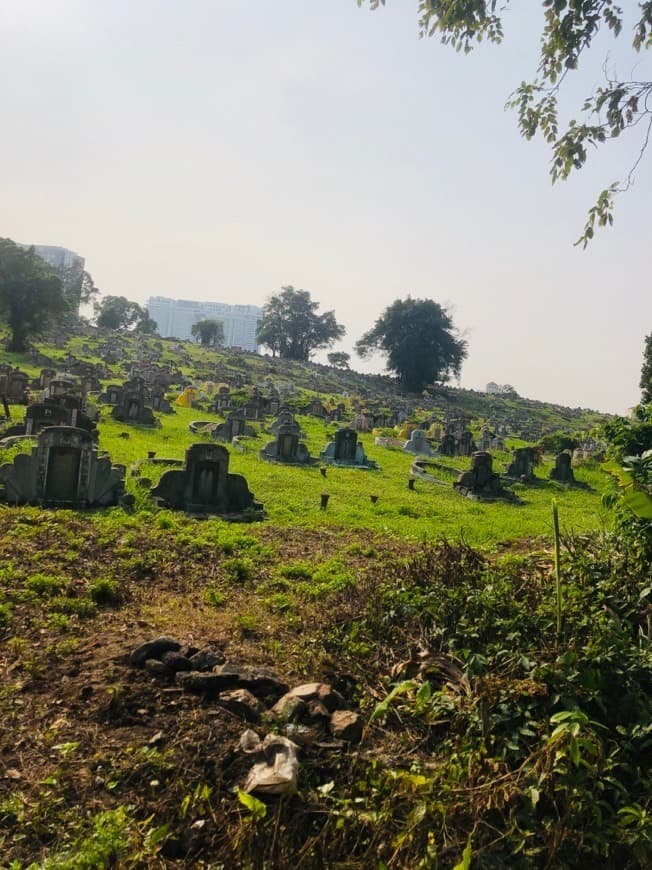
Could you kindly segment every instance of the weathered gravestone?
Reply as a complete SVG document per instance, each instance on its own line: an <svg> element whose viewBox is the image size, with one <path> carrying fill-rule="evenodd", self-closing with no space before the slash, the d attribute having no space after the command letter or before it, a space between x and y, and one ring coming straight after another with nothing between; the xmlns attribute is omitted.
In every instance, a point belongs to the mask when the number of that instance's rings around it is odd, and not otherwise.
<svg viewBox="0 0 652 870"><path fill-rule="evenodd" d="M66 426L52 426L40 430L37 445L30 454L19 454L13 461L0 467L0 489L4 501L13 504L34 504L46 507L62 507L78 509L116 505L124 492L124 467L112 467L109 458L100 458L90 433L79 428Z"/></svg>
<svg viewBox="0 0 652 870"><path fill-rule="evenodd" d="M538 458L535 450L530 447L525 447L521 448L516 448L513 453L513 458L511 463L508 467L506 474L511 477L531 482L536 480L534 470Z"/></svg>
<svg viewBox="0 0 652 870"><path fill-rule="evenodd" d="M210 444L194 444L187 450L184 470L170 470L163 474L157 486L151 490L151 495L167 507L185 510L192 513L210 513L235 518L239 515L247 514L254 518L262 517L262 505L256 502L243 475L228 473L229 453L223 446Z"/></svg>
<svg viewBox="0 0 652 870"><path fill-rule="evenodd" d="M284 463L309 465L314 463L306 446L300 440L300 426L292 419L290 414L290 419L278 426L275 440L268 443L259 453L260 458L264 460Z"/></svg>
<svg viewBox="0 0 652 870"><path fill-rule="evenodd" d="M460 474L453 485L459 493L470 498L483 499L499 499L515 500L515 496L510 492L502 487L499 475L492 470L492 457L488 452L482 451L472 453L471 469Z"/></svg>
<svg viewBox="0 0 652 870"><path fill-rule="evenodd" d="M229 442L235 437L245 436L254 436L255 432L252 427L248 425L247 419L241 411L235 411L230 413L225 422L216 426L213 431L212 435L213 439Z"/></svg>
<svg viewBox="0 0 652 870"><path fill-rule="evenodd" d="M112 408L111 417L121 422L151 426L157 423L151 407L147 405L144 393L141 389L125 389L123 394L121 403Z"/></svg>
<svg viewBox="0 0 652 870"><path fill-rule="evenodd" d="M416 454L430 455L432 450L423 430L419 429L412 430L409 440L404 443L403 448L404 451Z"/></svg>
<svg viewBox="0 0 652 870"><path fill-rule="evenodd" d="M353 429L341 428L335 434L334 440L329 443L320 455L322 461L329 464L348 466L371 469L377 467L375 462L367 458L361 443L359 443L357 434Z"/></svg>
<svg viewBox="0 0 652 870"><path fill-rule="evenodd" d="M555 465L550 472L550 479L565 484L574 484L575 480L574 473L571 466L572 460L571 454L567 452L560 452L555 458Z"/></svg>
<svg viewBox="0 0 652 870"><path fill-rule="evenodd" d="M30 380L28 375L18 369L14 369L0 376L0 395L4 395L9 404L28 404L29 390L29 384Z"/></svg>

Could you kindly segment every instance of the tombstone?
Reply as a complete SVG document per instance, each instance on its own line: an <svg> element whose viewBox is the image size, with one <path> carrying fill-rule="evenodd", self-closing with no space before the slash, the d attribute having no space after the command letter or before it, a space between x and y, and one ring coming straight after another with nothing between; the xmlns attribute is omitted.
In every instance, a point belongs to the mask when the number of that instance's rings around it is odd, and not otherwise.
<svg viewBox="0 0 652 870"><path fill-rule="evenodd" d="M534 449L530 447L525 447L521 448L516 448L513 453L513 459L507 470L506 474L510 477L531 482L536 480L534 473L534 469L537 459Z"/></svg>
<svg viewBox="0 0 652 870"><path fill-rule="evenodd" d="M502 487L500 476L492 471L492 459L491 454L485 451L477 451L472 454L471 469L460 474L453 485L457 492L467 497L480 500L489 500L502 499L512 501L518 501L515 495Z"/></svg>
<svg viewBox="0 0 652 870"><path fill-rule="evenodd" d="M416 429L412 431L409 439L404 444L402 449L406 452L416 454L431 455L431 447L422 429Z"/></svg>
<svg viewBox="0 0 652 870"><path fill-rule="evenodd" d="M37 445L30 454L19 454L13 461L0 467L0 489L4 501L13 504L34 504L46 507L63 507L77 509L116 505L124 492L124 468L112 466L109 458L100 458L90 433L79 428L67 426L51 426L40 430Z"/></svg>
<svg viewBox="0 0 652 870"><path fill-rule="evenodd" d="M8 372L4 375L0 384L0 391L5 397L9 404L28 404L29 388L29 376L17 368Z"/></svg>
<svg viewBox="0 0 652 870"><path fill-rule="evenodd" d="M454 456L458 454L456 452L457 448L457 442L455 437L452 433L447 431L442 438L439 448L439 454L447 456Z"/></svg>
<svg viewBox="0 0 652 870"><path fill-rule="evenodd" d="M315 397L305 409L305 413L319 418L324 419L328 416L328 411L320 400Z"/></svg>
<svg viewBox="0 0 652 870"><path fill-rule="evenodd" d="M362 446L358 441L357 433L349 428L340 428L335 434L334 440L329 443L320 455L322 461L331 464L357 467L362 468L376 468L377 466L375 462L367 458Z"/></svg>
<svg viewBox="0 0 652 870"><path fill-rule="evenodd" d="M247 419L240 410L231 412L224 423L217 425L213 431L212 436L214 439L231 442L233 438L245 435L254 437L255 433L251 426L247 425Z"/></svg>
<svg viewBox="0 0 652 870"><path fill-rule="evenodd" d="M24 427L24 435L33 435L37 434L44 428L50 426L65 426L71 424L70 415L67 409L60 405L51 403L35 403L27 407L25 416Z"/></svg>
<svg viewBox="0 0 652 870"><path fill-rule="evenodd" d="M230 409L231 403L230 390L228 386L219 387L217 395L215 399L213 407L216 412Z"/></svg>
<svg viewBox="0 0 652 870"><path fill-rule="evenodd" d="M574 473L571 466L572 460L570 453L566 452L560 452L555 458L555 466L551 469L549 478L563 484L575 484Z"/></svg>
<svg viewBox="0 0 652 870"><path fill-rule="evenodd" d="M471 432L467 430L463 430L459 438L457 445L457 455L466 456L472 455L477 449L473 440L473 436Z"/></svg>
<svg viewBox="0 0 652 870"><path fill-rule="evenodd" d="M245 513L262 518L262 505L255 502L243 476L228 473L229 455L227 449L219 445L205 444L194 444L186 452L184 469L165 472L156 487L151 490L152 496L165 506L174 509L181 509L193 513L203 513L216 514L231 517Z"/></svg>
<svg viewBox="0 0 652 870"><path fill-rule="evenodd" d="M153 386L151 390L151 395L152 409L154 412L167 413L175 413L169 402L165 397L163 388L158 386Z"/></svg>
<svg viewBox="0 0 652 870"><path fill-rule="evenodd" d="M104 393L98 398L97 402L108 404L114 406L121 405L123 400L124 388L120 385L111 384L107 387Z"/></svg>
<svg viewBox="0 0 652 870"><path fill-rule="evenodd" d="M56 370L49 368L43 368L39 374L38 383L38 388L42 390L47 389L51 381L55 378L56 374Z"/></svg>
<svg viewBox="0 0 652 870"><path fill-rule="evenodd" d="M251 420L260 420L264 415L261 405L260 399L254 398L243 405L240 410L246 419Z"/></svg>
<svg viewBox="0 0 652 870"><path fill-rule="evenodd" d="M310 465L317 461L312 459L307 448L300 440L300 426L292 419L288 422L281 423L278 427L275 440L268 443L259 453L260 458L266 461L294 464Z"/></svg>
<svg viewBox="0 0 652 870"><path fill-rule="evenodd" d="M129 390L124 391L121 404L116 405L112 408L111 417L120 422L150 426L156 425L157 421L153 413L152 408L145 404L145 397L141 391Z"/></svg>

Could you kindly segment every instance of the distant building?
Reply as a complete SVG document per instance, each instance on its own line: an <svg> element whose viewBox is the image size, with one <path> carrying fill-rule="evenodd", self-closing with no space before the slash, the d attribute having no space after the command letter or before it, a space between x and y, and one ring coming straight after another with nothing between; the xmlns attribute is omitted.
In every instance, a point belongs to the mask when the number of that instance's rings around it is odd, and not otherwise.
<svg viewBox="0 0 652 870"><path fill-rule="evenodd" d="M24 248L32 247L37 255L46 262L61 279L68 297L74 300L78 309L79 307L83 275L85 267L85 258L64 247L43 245L23 245Z"/></svg>
<svg viewBox="0 0 652 870"><path fill-rule="evenodd" d="M185 300L176 300L166 297L156 296L149 298L146 304L149 315L157 324L159 334L163 337L174 337L179 339L192 340L191 326L200 321L210 319L221 321L224 327L224 346L256 352L258 348L256 333L263 314L262 308L250 305L230 305L222 303Z"/></svg>

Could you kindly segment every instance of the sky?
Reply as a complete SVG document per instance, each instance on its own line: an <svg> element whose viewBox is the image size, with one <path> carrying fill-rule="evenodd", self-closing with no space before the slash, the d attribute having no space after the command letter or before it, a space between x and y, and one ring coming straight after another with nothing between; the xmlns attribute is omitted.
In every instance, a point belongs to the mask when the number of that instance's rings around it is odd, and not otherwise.
<svg viewBox="0 0 652 870"><path fill-rule="evenodd" d="M619 198L614 227L599 233L587 250L572 246L600 189L626 175L641 143L626 136L591 155L590 164L568 181L551 186L547 145L523 140L506 102L514 87L535 73L542 18L540 3L515 4L506 14L504 45L482 45L468 56L418 35L416 1L392 0L376 12L345 0L0 0L0 235L25 243L62 245L81 253L99 289L143 303L150 295L260 305L285 284L308 290L324 311L333 309L348 333L336 349L353 353L352 366L362 371L383 370L381 357L361 362L352 351L356 341L397 297L431 298L447 306L470 347L460 385L482 390L488 381L512 384L523 397L622 413L638 401L644 336L652 331L649 261L652 238L648 217L652 154L641 162L632 190ZM604 58L621 75L652 79L651 57L633 56L625 35L615 43L600 39L565 88L564 106L569 118L602 77Z"/></svg>

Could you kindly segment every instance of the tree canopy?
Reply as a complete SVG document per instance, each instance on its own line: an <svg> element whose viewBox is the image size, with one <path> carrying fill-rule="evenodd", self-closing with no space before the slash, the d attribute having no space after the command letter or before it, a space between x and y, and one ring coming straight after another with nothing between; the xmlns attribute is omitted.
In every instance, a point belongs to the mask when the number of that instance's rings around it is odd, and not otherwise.
<svg viewBox="0 0 652 870"><path fill-rule="evenodd" d="M371 330L364 334L356 345L356 351L363 358L375 351L380 351L387 356L387 369L396 373L403 389L415 393L431 383L447 381L451 375L459 375L463 361L467 355L467 342L456 334L451 316L439 303L428 299L413 299L409 296L404 300L397 300L384 311Z"/></svg>
<svg viewBox="0 0 652 870"><path fill-rule="evenodd" d="M329 365L341 369L349 369L351 357L349 353L339 351L328 353L327 358Z"/></svg>
<svg viewBox="0 0 652 870"><path fill-rule="evenodd" d="M612 0L542 0L544 19L538 67L535 77L518 85L507 105L517 111L520 134L529 140L539 133L552 148L551 180L567 179L572 172L583 167L587 160L590 146L597 146L618 138L625 131L635 131L639 137L639 153L620 181L611 183L599 193L596 203L589 210L584 230L577 243L587 246L597 227L613 223L614 198L633 184L635 171L646 149L652 130L652 81L620 77L605 59L603 85L593 88L575 114L580 116L560 125L559 100L567 74L577 70L599 33L606 30L614 39L620 35L625 25L629 28L633 54L631 69L637 64L636 55L652 46L652 0L638 0L634 17L626 22L622 9ZM503 15L510 5L508 0L418 0L419 31L421 36L438 36L443 43L468 53L483 38L498 44L503 40ZM357 0L359 7L368 1L372 9L385 4L385 0Z"/></svg>
<svg viewBox="0 0 652 870"><path fill-rule="evenodd" d="M62 282L41 258L36 255L33 248L25 249L9 239L0 239L0 316L7 323L10 333L8 349L14 352L26 352L30 338L38 336L67 311L67 303Z"/></svg>
<svg viewBox="0 0 652 870"><path fill-rule="evenodd" d="M100 328L115 330L127 330L131 329L148 334L156 332L157 324L149 315L146 309L122 296L107 295L103 297L99 303L95 303L96 324Z"/></svg>
<svg viewBox="0 0 652 870"><path fill-rule="evenodd" d="M318 314L319 303L313 301L308 291L295 289L290 285L282 287L281 293L270 297L263 309L263 317L257 332L257 339L259 343L268 347L274 356L295 360L308 361L312 353L321 348L329 347L345 334L345 328L337 323L333 310Z"/></svg>
<svg viewBox="0 0 652 870"><path fill-rule="evenodd" d="M191 328L191 333L202 346L209 347L219 347L223 346L225 337L224 332L224 322L213 319L205 319L194 324Z"/></svg>
<svg viewBox="0 0 652 870"><path fill-rule="evenodd" d="M652 403L652 333L646 337L644 349L643 362L641 373L640 385L642 392L641 400L643 404L648 404Z"/></svg>

